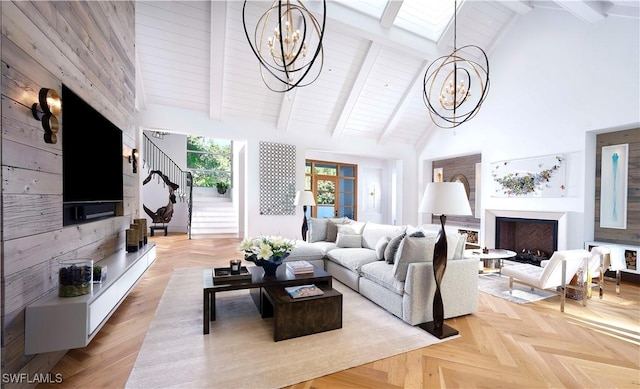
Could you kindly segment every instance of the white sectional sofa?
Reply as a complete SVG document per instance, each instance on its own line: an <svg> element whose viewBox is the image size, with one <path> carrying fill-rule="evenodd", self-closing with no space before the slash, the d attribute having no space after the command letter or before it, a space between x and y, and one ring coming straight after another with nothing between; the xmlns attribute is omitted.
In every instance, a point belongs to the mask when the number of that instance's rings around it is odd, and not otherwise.
<svg viewBox="0 0 640 389"><path fill-rule="evenodd" d="M389 225L368 222L356 222L345 218L327 219L311 218L308 242L299 240L287 261L305 260L328 271L334 278L413 326L432 320L432 308L436 285L432 265L434 245L439 226L418 227ZM445 319L474 313L478 306L478 259L464 259L462 255L467 235L452 231L447 231L448 253L447 268L441 284Z"/></svg>

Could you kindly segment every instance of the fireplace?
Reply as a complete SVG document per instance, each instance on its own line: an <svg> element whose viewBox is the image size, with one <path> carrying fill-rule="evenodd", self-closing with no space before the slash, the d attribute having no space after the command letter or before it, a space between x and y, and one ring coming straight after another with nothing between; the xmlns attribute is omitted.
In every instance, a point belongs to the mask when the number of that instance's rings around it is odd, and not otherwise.
<svg viewBox="0 0 640 389"><path fill-rule="evenodd" d="M497 217L495 224L495 247L514 251L518 255L513 259L519 262L539 265L542 260L549 259L553 252L557 251L558 243L558 220L503 217Z"/></svg>
<svg viewBox="0 0 640 389"><path fill-rule="evenodd" d="M497 239L498 219L503 218L508 224L510 219L523 219L528 221L526 228L553 228L556 230L549 232L526 232L524 235L555 236L555 242L551 241L546 243L534 241L529 249L549 250L549 255L555 251L568 249L567 236L568 238L568 214L564 212L521 211L511 210L503 210L485 209L484 228L485 235L483 239L482 247L495 248L507 248L517 252L522 250L523 247L501 247L501 242ZM551 222L556 223L554 227ZM511 243L506 241L504 244Z"/></svg>

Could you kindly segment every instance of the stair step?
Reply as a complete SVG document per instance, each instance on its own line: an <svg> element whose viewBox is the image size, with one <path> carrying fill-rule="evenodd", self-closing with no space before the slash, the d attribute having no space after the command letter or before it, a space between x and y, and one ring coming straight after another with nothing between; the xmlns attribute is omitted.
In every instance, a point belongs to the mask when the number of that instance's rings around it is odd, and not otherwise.
<svg viewBox="0 0 640 389"><path fill-rule="evenodd" d="M238 228L238 224L236 221L220 222L216 221L208 222L196 222L192 221L192 228L219 228L217 227L224 228Z"/></svg>
<svg viewBox="0 0 640 389"><path fill-rule="evenodd" d="M232 200L229 198L216 197L202 196L194 196L193 199L194 204L197 203L207 203L226 204L233 204Z"/></svg>
<svg viewBox="0 0 640 389"><path fill-rule="evenodd" d="M192 227L191 233L192 231L192 235L209 234L238 234L238 230L236 229L227 229L221 228L213 229L215 228L203 229L193 229Z"/></svg>
<svg viewBox="0 0 640 389"><path fill-rule="evenodd" d="M230 197L200 195L194 194L193 201L191 228L192 236L204 237L208 236L231 237L238 237L239 225L237 210Z"/></svg>
<svg viewBox="0 0 640 389"><path fill-rule="evenodd" d="M192 239L201 239L222 238L238 238L240 234L236 231L237 232L229 233L196 233L192 232Z"/></svg>

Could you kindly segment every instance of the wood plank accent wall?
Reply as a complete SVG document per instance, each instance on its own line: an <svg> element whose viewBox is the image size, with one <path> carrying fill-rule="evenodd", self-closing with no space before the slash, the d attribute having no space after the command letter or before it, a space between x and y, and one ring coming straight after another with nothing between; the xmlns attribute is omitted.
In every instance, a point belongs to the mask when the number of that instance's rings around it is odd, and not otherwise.
<svg viewBox="0 0 640 389"><path fill-rule="evenodd" d="M476 195L476 164L481 162L481 154L473 154L475 155L464 156L435 161L432 161L433 169L439 168L443 168L443 180L449 182L454 175L461 174L465 176L469 184L470 190L469 200L472 212L474 212ZM474 228L480 228L480 219L473 216L464 217L456 216L447 216L447 225L452 224L459 226ZM439 215L432 217L432 223L436 224L440 224Z"/></svg>
<svg viewBox="0 0 640 389"><path fill-rule="evenodd" d="M47 373L65 352L60 352L29 356L24 356L24 307L57 286L58 264L60 260L82 257L99 260L124 248L124 231L139 213L139 177L134 175L126 157L132 148L139 148L134 122L135 58L135 1L63 2L49 2L4 1L0 4L2 17L1 55L2 77L0 150L2 183L1 232L2 256L1 284L3 341L2 346L2 373ZM63 82L123 131L123 162L124 200L117 217L74 226L62 227L62 138L64 134L64 104L57 144L45 144L41 124L32 117L30 109L41 87L54 88L60 93ZM99 174L99 162L87 161L88 174ZM100 134L95 134L96 144L86 147L99 147Z"/></svg>
<svg viewBox="0 0 640 389"><path fill-rule="evenodd" d="M600 134L596 136L596 175L595 198L595 214L594 237L596 241L612 242L616 243L636 245L640 245L640 128ZM600 228L600 202L601 180L601 167L602 147L606 146L629 143L628 174L627 211L627 229L622 229Z"/></svg>

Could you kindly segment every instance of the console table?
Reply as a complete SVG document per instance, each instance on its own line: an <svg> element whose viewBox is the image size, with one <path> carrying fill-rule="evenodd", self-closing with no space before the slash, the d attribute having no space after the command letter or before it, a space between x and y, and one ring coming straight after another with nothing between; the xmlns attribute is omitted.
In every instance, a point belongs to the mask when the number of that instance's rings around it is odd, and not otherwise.
<svg viewBox="0 0 640 389"><path fill-rule="evenodd" d="M584 248L589 251L595 246L600 246L607 247L611 250L609 270L615 272L616 286L616 293L620 295L621 276L621 272L637 274L640 274L640 269L638 269L637 259L640 253L640 246L598 241L587 241Z"/></svg>
<svg viewBox="0 0 640 389"><path fill-rule="evenodd" d="M94 284L92 293L75 297L59 297L57 287L25 308L25 354L29 355L61 350L65 350L87 346L128 294L147 269L156 260L156 248L154 243L148 243L136 252L126 253L124 249L114 254L94 263L107 268L107 279L101 284Z"/></svg>

